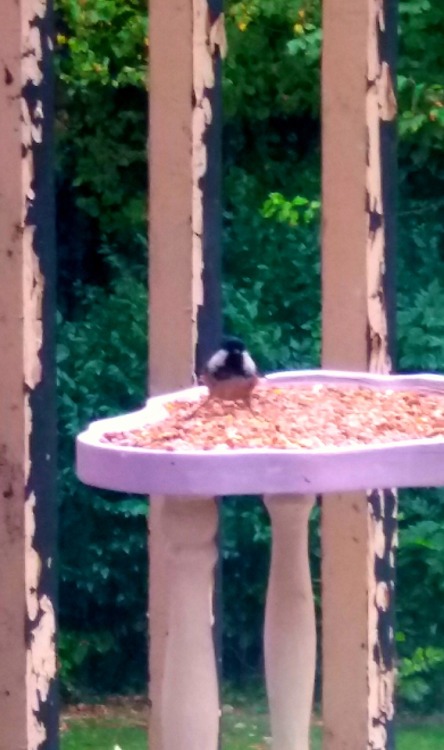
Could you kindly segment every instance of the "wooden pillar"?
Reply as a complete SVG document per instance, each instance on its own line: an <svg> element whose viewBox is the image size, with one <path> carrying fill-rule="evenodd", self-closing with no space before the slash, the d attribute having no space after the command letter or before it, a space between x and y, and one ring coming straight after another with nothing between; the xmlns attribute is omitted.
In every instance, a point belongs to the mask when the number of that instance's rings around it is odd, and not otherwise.
<svg viewBox="0 0 444 750"><path fill-rule="evenodd" d="M170 498L164 502L163 518L166 548L166 562L169 586L168 631L162 689L161 688L162 740L164 750L216 750L218 741L219 713L217 674L212 627L212 596L214 565L218 554L215 542L218 519L217 508L213 500L198 498Z"/></svg>
<svg viewBox="0 0 444 750"><path fill-rule="evenodd" d="M309 563L308 540L308 526L314 498L290 495L270 495L263 498L272 522L272 553L266 605L264 636L265 668L272 734L272 750L310 750L310 729L315 673L316 651L316 629L314 604Z"/></svg>
<svg viewBox="0 0 444 750"><path fill-rule="evenodd" d="M393 89L396 36L396 0L325 0L323 7L324 40L322 69L323 165L323 237L322 262L323 308L323 367L388 373L391 369L394 307L393 279L396 172L395 153L395 125L396 104ZM393 634L394 555L396 540L396 493L388 489L324 498L322 517L323 638L323 709L325 750L387 750L394 747L393 726L394 653Z"/></svg>
<svg viewBox="0 0 444 750"><path fill-rule="evenodd" d="M3 4L0 34L1 64L0 79L0 406L0 750L56 750L58 743L58 722L56 692L55 613L55 443L56 439L54 353L55 284L54 211L51 165L51 127L52 113L50 63L51 54L49 5L43 0L18 0Z"/></svg>
<svg viewBox="0 0 444 750"><path fill-rule="evenodd" d="M199 365L219 341L221 326L220 294L220 59L225 47L224 28L221 0L150 0L150 78L149 171L150 175L149 298L149 382L152 395L189 386ZM165 518L165 498L152 498L149 523L150 571L149 605L150 655L150 750L164 750L161 726L161 697L168 632L168 593L170 588L165 553L165 534L170 514Z"/></svg>

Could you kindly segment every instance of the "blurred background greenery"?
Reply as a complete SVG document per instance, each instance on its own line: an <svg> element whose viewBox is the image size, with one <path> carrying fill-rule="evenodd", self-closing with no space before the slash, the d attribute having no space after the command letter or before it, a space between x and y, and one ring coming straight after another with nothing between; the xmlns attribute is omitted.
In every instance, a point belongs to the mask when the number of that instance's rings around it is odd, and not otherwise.
<svg viewBox="0 0 444 750"><path fill-rule="evenodd" d="M73 438L90 420L141 405L146 393L146 184L147 91L145 86L149 31L145 0L56 0L58 271L58 368L60 437L59 476L61 559L60 648L63 697L72 699L144 690L146 661L146 502L138 498L99 492L81 485L73 473ZM261 367L268 369L318 366L320 345L320 104L319 65L322 32L320 0L225 0L229 53L223 69L224 312L226 327L244 337ZM399 189L397 370L444 372L444 44L444 5L436 0L399 0ZM397 627L400 707L425 713L440 709L444 696L444 608L436 605L444 596L444 490L402 492L398 564ZM223 503L224 633L225 678L241 686L262 671L261 633L270 539L267 517L257 497ZM314 516L311 549L317 603L319 608L319 536Z"/></svg>

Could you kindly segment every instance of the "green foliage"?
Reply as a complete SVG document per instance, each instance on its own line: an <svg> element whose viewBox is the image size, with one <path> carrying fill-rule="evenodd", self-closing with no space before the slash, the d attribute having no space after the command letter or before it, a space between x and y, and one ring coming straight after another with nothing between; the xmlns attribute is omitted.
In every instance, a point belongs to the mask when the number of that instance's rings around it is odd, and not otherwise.
<svg viewBox="0 0 444 750"><path fill-rule="evenodd" d="M224 582L230 581L229 586L224 585L224 627L223 632L224 672L238 682L246 682L251 676L255 676L262 659L262 647L260 635L262 631L265 599L265 583L268 574L270 547L270 529L266 510L259 498L250 497L244 498L226 498L223 504L222 528L223 562L223 570Z"/></svg>
<svg viewBox="0 0 444 750"><path fill-rule="evenodd" d="M85 674L90 670L90 663L92 659L112 653L114 658L117 644L110 630L92 632L70 631L65 629L61 632L58 643L59 674L64 697L71 699L82 699L81 689Z"/></svg>
<svg viewBox="0 0 444 750"><path fill-rule="evenodd" d="M444 653L442 646L444 639L444 618L441 611L434 604L444 596L443 574L444 558L444 491L439 489L424 491L401 491L400 496L400 541L397 576L398 620L397 646L400 658L399 680L400 698L408 708L418 710L439 710L444 697L443 689Z"/></svg>
<svg viewBox="0 0 444 750"><path fill-rule="evenodd" d="M444 281L443 276L439 272L444 262L444 225L441 218L439 202L418 201L405 203L400 213L400 231L398 275L398 369L402 371L430 370L444 373L444 339L443 335Z"/></svg>
<svg viewBox="0 0 444 750"><path fill-rule="evenodd" d="M59 33L56 40L62 50L66 46L69 55L59 54L60 65L59 69L60 81L66 85L65 90L66 94L75 96L91 87L110 86L117 89L125 86L145 87L146 51L148 44L146 10L145 5L137 0L82 0L59 0L57 7L66 29L66 33ZM75 81L71 73L74 69L77 75Z"/></svg>
<svg viewBox="0 0 444 750"><path fill-rule="evenodd" d="M144 231L146 178L146 94L145 90L147 38L146 4L140 0L56 0L58 23L56 69L59 84L57 113L58 161L59 182L69 182L74 189L75 206L96 221L103 235L120 236L120 240L128 241L134 231Z"/></svg>
<svg viewBox="0 0 444 750"><path fill-rule="evenodd" d="M310 223L318 213L321 205L319 201L312 201L302 196L297 196L289 200L284 197L281 193L270 193L268 197L262 206L261 213L264 218L274 218L281 223L285 223L291 227L295 227L302 223Z"/></svg>
<svg viewBox="0 0 444 750"><path fill-rule="evenodd" d="M398 650L401 658L399 673L399 690L402 703L408 708L417 710L438 709L444 699L442 691L444 668L442 645L444 641L444 619L432 604L443 596L444 491L439 489L424 491L404 491L400 493L400 545L398 557ZM398 367L404 371L430 370L444 373L444 338L442 334L444 303L444 285L435 270L442 266L444 243L443 226L439 223L433 210L426 214L415 205L405 212L400 245L402 249L399 278L398 345Z"/></svg>
<svg viewBox="0 0 444 750"><path fill-rule="evenodd" d="M432 694L438 706L440 700L442 706L442 674L444 667L444 649L429 647L416 649L412 657L403 659L399 673L400 691L401 698L410 706L421 705L429 701Z"/></svg>
<svg viewBox="0 0 444 750"><path fill-rule="evenodd" d="M145 678L146 582L147 578L146 543L146 501L139 497L116 497L114 493L100 492L82 485L74 476L74 439L90 420L104 417L139 406L144 401L146 377L143 364L146 360L146 290L144 284L123 274L110 292L97 288L89 290L78 319L70 321L59 320L58 369L60 439L59 444L59 489L61 500L60 535L61 575L60 587L61 653L61 673L65 693L75 698L81 691L97 689L122 692L132 687L142 688Z"/></svg>
<svg viewBox="0 0 444 750"><path fill-rule="evenodd" d="M59 180L74 187L71 203L94 220L101 234L125 243L126 251L134 231L144 231L146 179L146 60L149 43L147 32L146 3L141 0L56 0L58 97L57 117ZM227 0L226 12L229 55L223 67L224 105L230 151L237 163L258 174L263 165L269 178L275 176L268 192L284 190L292 195L292 169L316 142L319 124L319 77L321 8L319 0ZM434 178L442 178L443 160L444 107L442 78L443 56L440 36L434 31L443 27L444 9L430 0L400 0L400 49L399 82L401 144L406 177L424 180L418 173L419 167ZM287 171L282 164L282 149L286 151Z"/></svg>
<svg viewBox="0 0 444 750"><path fill-rule="evenodd" d="M401 26L400 45L399 76L398 80L400 109L399 128L402 141L402 155L406 158L407 173L416 185L420 184L430 195L430 188L435 189L438 181L443 179L444 171L444 85L442 73L444 58L443 48L439 36L438 29L442 29L444 24L444 7L441 3L430 0L401 0L399 5Z"/></svg>
<svg viewBox="0 0 444 750"><path fill-rule="evenodd" d="M440 489L400 492L400 531L397 576L398 651L400 656L399 679L399 693L402 705L412 710L437 710L442 705L444 665L442 658L442 645L444 641L444 618L434 605L444 594L442 582L443 569L444 491ZM444 306L444 286L437 270L441 268L444 258L444 227L434 205L416 202L405 203L401 208L398 281L398 369L405 372L424 371L444 372L444 339L443 332Z"/></svg>
<svg viewBox="0 0 444 750"><path fill-rule="evenodd" d="M308 113L317 115L319 111L320 4L318 0L251 0L244 2L234 2L230 0L227 10L227 31L229 54L224 67L224 99L227 118L244 118L250 121L280 118Z"/></svg>
<svg viewBox="0 0 444 750"><path fill-rule="evenodd" d="M280 215L269 220L262 215L263 193L256 177L233 169L226 180L228 199L224 217L225 308L228 326L245 337L260 366L265 369L292 368L315 365L319 362L320 324L320 256L317 223L307 220L300 226L292 226L290 221L283 222Z"/></svg>
<svg viewBox="0 0 444 750"><path fill-rule="evenodd" d="M444 347L443 324L444 298L444 284L437 277L427 286L421 289L417 293L407 297L401 298L403 305L398 317L400 334L399 341L402 353L399 359L399 367L405 371L419 370L439 372L444 372Z"/></svg>

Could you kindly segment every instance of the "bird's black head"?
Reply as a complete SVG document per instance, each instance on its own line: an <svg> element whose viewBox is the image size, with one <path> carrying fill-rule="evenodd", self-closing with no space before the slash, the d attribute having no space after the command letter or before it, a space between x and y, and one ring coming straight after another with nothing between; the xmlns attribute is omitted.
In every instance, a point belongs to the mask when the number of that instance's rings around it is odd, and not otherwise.
<svg viewBox="0 0 444 750"><path fill-rule="evenodd" d="M244 352L246 348L244 342L240 339L236 337L224 337L221 344L221 349L229 353L240 353Z"/></svg>
<svg viewBox="0 0 444 750"><path fill-rule="evenodd" d="M249 378L255 376L256 372L256 366L248 353L242 340L236 337L225 337L222 342L220 348L209 360L206 366L207 371L217 380L226 380L235 377Z"/></svg>

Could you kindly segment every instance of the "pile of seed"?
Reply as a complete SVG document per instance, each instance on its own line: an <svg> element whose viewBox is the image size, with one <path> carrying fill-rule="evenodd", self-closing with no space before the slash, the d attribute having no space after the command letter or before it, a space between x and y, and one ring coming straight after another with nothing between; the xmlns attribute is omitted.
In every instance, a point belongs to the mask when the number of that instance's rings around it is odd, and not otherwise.
<svg viewBox="0 0 444 750"><path fill-rule="evenodd" d="M407 439L444 438L444 393L383 390L360 387L342 386L308 385L304 386L268 387L261 386L253 393L250 410L244 403L202 399L196 411L196 402L173 402L167 405L169 416L160 422L124 432L105 433L103 440L119 445L173 451L204 449L228 450L233 448L316 449L327 447L403 441Z"/></svg>

